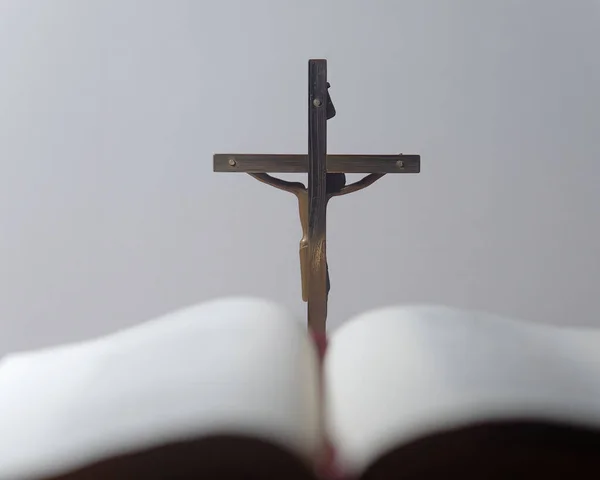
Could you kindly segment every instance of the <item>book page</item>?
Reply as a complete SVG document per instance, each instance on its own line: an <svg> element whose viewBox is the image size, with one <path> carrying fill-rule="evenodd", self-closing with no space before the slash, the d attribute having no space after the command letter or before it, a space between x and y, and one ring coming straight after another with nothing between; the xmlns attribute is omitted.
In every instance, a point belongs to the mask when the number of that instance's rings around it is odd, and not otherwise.
<svg viewBox="0 0 600 480"><path fill-rule="evenodd" d="M392 307L364 314L349 322L334 333L330 342L325 365L326 410L328 431L337 449L339 464L349 473L358 475L372 462L392 448L426 435L480 421L509 419L519 417L584 424L588 426L600 426L600 331L587 328L565 328L520 322L489 315L447 308L446 307Z"/></svg>
<svg viewBox="0 0 600 480"><path fill-rule="evenodd" d="M321 445L317 356L302 324L277 305L262 300L234 298L214 301L180 311L98 340L36 352L13 355L0 362L0 479L18 480L59 473L110 456L213 433L249 435L273 442L292 451L309 461Z"/></svg>

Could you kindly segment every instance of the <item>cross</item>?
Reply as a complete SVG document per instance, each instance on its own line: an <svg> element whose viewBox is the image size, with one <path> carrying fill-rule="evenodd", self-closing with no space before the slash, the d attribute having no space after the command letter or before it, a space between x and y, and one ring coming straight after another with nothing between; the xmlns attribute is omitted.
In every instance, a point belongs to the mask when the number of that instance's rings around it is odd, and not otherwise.
<svg viewBox="0 0 600 480"><path fill-rule="evenodd" d="M300 249L303 292L303 299L308 302L307 317L309 329L318 334L325 333L326 325L329 279L326 257L326 212L328 200L332 197L361 189L387 173L420 173L420 155L327 155L327 120L336 114L328 92L327 71L327 61L322 59L310 59L309 63L308 114L308 155L238 154L214 154L213 161L215 172L245 172L268 184L293 193L298 197L300 213L304 234ZM296 182L288 182L272 177L268 173L308 173L308 187ZM345 186L345 173L370 173L364 180Z"/></svg>

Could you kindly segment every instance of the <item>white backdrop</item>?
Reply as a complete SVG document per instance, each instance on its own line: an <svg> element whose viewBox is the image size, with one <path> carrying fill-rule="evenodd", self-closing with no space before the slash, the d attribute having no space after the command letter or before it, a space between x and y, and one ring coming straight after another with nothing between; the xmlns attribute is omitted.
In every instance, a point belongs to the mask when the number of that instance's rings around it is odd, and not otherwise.
<svg viewBox="0 0 600 480"><path fill-rule="evenodd" d="M421 153L422 174L386 177L367 190L332 202L328 219L328 248L331 273L330 326L335 327L351 315L383 304L432 302L486 310L542 322L569 324L600 324L600 89L600 4L595 0L552 0L270 1L0 0L0 353L79 339L109 332L185 305L228 294L252 294L277 299L302 317L298 257L299 228L295 198L242 175L212 174L213 152L301 153L306 151L307 59L327 57L337 117L328 123L330 153Z"/></svg>

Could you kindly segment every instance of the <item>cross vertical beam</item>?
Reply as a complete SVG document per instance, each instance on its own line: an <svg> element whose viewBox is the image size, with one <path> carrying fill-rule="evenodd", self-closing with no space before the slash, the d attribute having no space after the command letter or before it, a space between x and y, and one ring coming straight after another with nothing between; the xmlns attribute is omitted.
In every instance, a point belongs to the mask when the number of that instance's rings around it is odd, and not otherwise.
<svg viewBox="0 0 600 480"><path fill-rule="evenodd" d="M326 327L327 305L326 276L326 213L327 199L326 195L327 167L327 121L326 112L327 90L327 65L326 60L309 60L308 125L308 184L309 214L308 237L310 263L308 297L308 327L316 333L324 333Z"/></svg>

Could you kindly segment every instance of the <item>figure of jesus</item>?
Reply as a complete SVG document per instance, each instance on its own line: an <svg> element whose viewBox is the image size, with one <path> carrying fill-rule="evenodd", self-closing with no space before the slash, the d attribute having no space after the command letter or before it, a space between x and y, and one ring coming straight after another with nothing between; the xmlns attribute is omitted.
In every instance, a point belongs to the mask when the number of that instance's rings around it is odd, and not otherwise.
<svg viewBox="0 0 600 480"><path fill-rule="evenodd" d="M253 177L262 182L277 188L294 194L298 200L299 213L302 232L299 249L301 276L301 285L303 301L308 302L309 259L308 238L309 204L308 190L303 183L286 181L272 176L266 173L248 173ZM344 195L355 192L369 186L382 177L385 174L377 173L369 174L358 181L346 186L346 178L344 173L327 173L326 180L326 201L328 202L332 197ZM329 295L330 287L330 282L328 266L326 261L327 281L326 279L327 293Z"/></svg>

